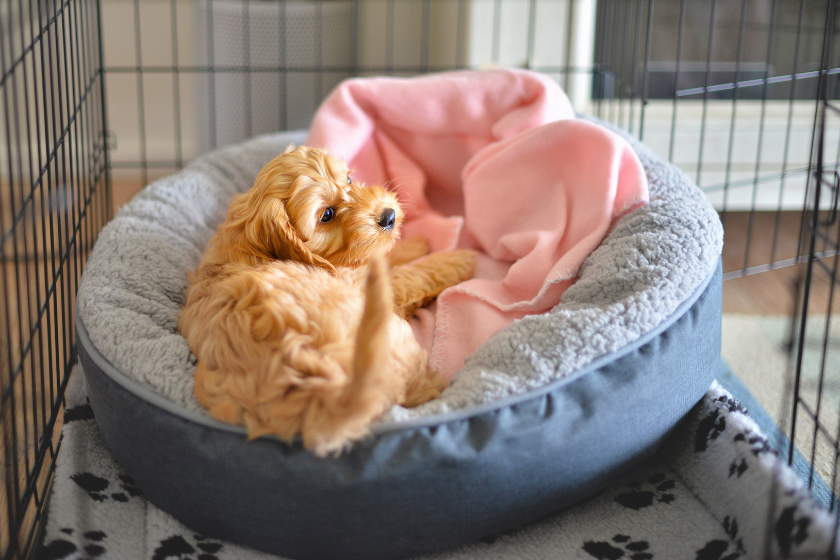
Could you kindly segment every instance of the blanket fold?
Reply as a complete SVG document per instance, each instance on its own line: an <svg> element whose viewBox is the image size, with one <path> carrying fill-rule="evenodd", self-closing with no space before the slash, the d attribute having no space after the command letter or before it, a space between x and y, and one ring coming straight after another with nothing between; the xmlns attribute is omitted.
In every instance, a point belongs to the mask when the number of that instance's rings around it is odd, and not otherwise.
<svg viewBox="0 0 840 560"><path fill-rule="evenodd" d="M442 293L433 307L419 310L411 322L418 340L430 350L432 362L447 379L462 367L466 356L504 327L528 314L545 313L557 305L586 257L598 246L616 219L649 197L643 167L628 143L617 135L592 123L576 119L570 103L558 85L541 74L520 70L496 70L481 72L453 72L406 79L393 78L353 79L340 84L316 112L306 143L344 158L360 181L389 185L398 195L407 212L403 236L425 235L434 251L462 248L475 248L481 255L475 277Z"/></svg>

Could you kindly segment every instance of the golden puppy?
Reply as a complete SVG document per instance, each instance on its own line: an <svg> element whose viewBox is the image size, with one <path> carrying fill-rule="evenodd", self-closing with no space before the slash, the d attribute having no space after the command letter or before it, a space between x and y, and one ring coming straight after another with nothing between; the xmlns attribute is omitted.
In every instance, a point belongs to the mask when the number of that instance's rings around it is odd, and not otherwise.
<svg viewBox="0 0 840 560"><path fill-rule="evenodd" d="M317 149L301 147L278 156L262 169L252 189L233 198L226 218L210 242L196 271L190 275L186 301L177 324L198 360L194 385L198 400L217 420L246 426L250 439L269 433L288 441L300 434L306 447L321 456L339 451L366 434L372 421L395 403L413 407L438 396L446 384L429 365L428 353L417 344L406 318L445 289L472 276L476 256L471 250L428 254L426 243L418 238L401 243L390 253L390 274L382 255L395 245L404 215L394 194L378 186L365 186L351 181L346 164Z"/></svg>

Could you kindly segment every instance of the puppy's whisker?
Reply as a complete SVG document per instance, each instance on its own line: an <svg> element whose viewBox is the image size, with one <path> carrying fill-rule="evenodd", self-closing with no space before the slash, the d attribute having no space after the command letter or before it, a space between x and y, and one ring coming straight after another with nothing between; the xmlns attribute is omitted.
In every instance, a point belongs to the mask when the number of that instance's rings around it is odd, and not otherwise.
<svg viewBox="0 0 840 560"><path fill-rule="evenodd" d="M399 191L400 203L403 209L406 213L413 212L417 208L412 198L412 193L405 191Z"/></svg>

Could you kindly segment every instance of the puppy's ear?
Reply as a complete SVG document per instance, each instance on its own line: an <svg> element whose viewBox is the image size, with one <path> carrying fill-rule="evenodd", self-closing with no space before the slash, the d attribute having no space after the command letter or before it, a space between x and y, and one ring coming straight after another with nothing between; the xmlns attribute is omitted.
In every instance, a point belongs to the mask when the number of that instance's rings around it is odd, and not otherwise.
<svg viewBox="0 0 840 560"><path fill-rule="evenodd" d="M296 147L294 144L290 143L287 147L283 153L288 153L296 149Z"/></svg>
<svg viewBox="0 0 840 560"><path fill-rule="evenodd" d="M262 219L252 222L256 230L249 236L257 243L262 242L270 258L284 260L291 260L325 268L335 273L335 267L327 260L311 252L299 235L291 221L282 202L273 199L266 205Z"/></svg>

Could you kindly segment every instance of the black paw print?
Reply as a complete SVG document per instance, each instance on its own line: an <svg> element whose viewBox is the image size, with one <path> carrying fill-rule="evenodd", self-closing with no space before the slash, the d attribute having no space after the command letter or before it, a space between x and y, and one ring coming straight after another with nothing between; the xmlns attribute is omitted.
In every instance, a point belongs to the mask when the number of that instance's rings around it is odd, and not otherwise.
<svg viewBox="0 0 840 560"><path fill-rule="evenodd" d="M116 491L109 494L108 491L111 486L110 482L106 479L84 472L86 473L78 473L70 477L77 485L87 492L94 501L103 502L109 499L119 502L128 502L129 496L138 497L142 496L140 489L132 479L126 475L119 475L122 487L122 491Z"/></svg>
<svg viewBox="0 0 840 560"><path fill-rule="evenodd" d="M695 452L703 452L708 448L708 444L719 437L726 427L726 422L725 418L720 416L719 410L714 410L707 416L700 421L695 438Z"/></svg>
<svg viewBox="0 0 840 560"><path fill-rule="evenodd" d="M747 415L748 411L739 401L733 398L722 395L715 400L719 403L730 412L738 412Z"/></svg>
<svg viewBox="0 0 840 560"><path fill-rule="evenodd" d="M723 526L726 533L735 544L738 551L744 555L747 554L743 545L743 540L739 536L739 528L737 520L733 517L729 516L725 516L723 522Z"/></svg>
<svg viewBox="0 0 840 560"><path fill-rule="evenodd" d="M730 464L728 477L737 476L735 477L740 478L742 474L748 470L748 464L744 458L741 458L734 461Z"/></svg>
<svg viewBox="0 0 840 560"><path fill-rule="evenodd" d="M175 535L164 540L154 552L153 560L167 560L171 559L182 560L219 560L215 553L219 552L224 546L218 542L213 542L200 535L194 535L196 543L195 547L189 543L181 536Z"/></svg>
<svg viewBox="0 0 840 560"><path fill-rule="evenodd" d="M90 473L77 473L70 477L75 483L88 493L91 498L95 501L102 502L108 499L107 495L104 493L110 485L109 480L98 477Z"/></svg>
<svg viewBox="0 0 840 560"><path fill-rule="evenodd" d="M721 396L716 399L717 406L699 423L695 440L695 451L702 452L708 448L708 444L719 437L722 432L726 429L726 422L725 417L721 414L724 409L730 413L739 412L743 414L747 414L747 410L736 400L725 396Z"/></svg>
<svg viewBox="0 0 840 560"><path fill-rule="evenodd" d="M756 456L765 453L777 454L768 441L767 437L761 434L757 434L747 429L744 433L739 433L733 438L735 442L745 442L750 446L752 453Z"/></svg>
<svg viewBox="0 0 840 560"><path fill-rule="evenodd" d="M673 502L675 498L673 494L668 492L676 487L674 481L666 478L665 474L657 473L652 475L644 482L637 482L630 485L631 490L620 494L616 497L616 501L620 504L628 508L638 510L652 505L656 502L667 504Z"/></svg>
<svg viewBox="0 0 840 560"><path fill-rule="evenodd" d="M128 498L124 496L126 492L130 497L141 497L143 496L142 492L133 479L127 475L118 475L123 488L123 493L115 494L111 497L118 501L128 501Z"/></svg>
<svg viewBox="0 0 840 560"><path fill-rule="evenodd" d="M796 506L792 506L783 510L776 523L774 533L783 557L787 558L790 556L792 548L801 544L809 537L808 529L811 522L811 518L798 515Z"/></svg>
<svg viewBox="0 0 840 560"><path fill-rule="evenodd" d="M64 423L67 424L74 421L91 420L95 419L93 410L90 404L83 404L69 409L65 409L64 418Z"/></svg>
<svg viewBox="0 0 840 560"><path fill-rule="evenodd" d="M79 552L83 552L86 558L96 558L103 555L106 551L103 542L107 536L104 532L98 531L91 531L83 534L83 544L81 550L71 541L63 539L55 539L43 548L41 556L42 560L58 560L68 558ZM68 535L73 535L73 529L65 528L60 531Z"/></svg>
<svg viewBox="0 0 840 560"><path fill-rule="evenodd" d="M626 557L632 560L649 560L653 559L653 555L649 551L649 543L645 541L633 541L630 536L618 534L613 537L612 542L594 541L588 541L584 543L583 550L598 560L615 560Z"/></svg>

